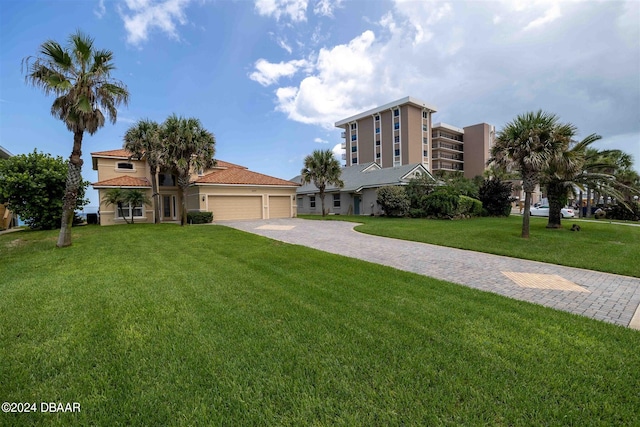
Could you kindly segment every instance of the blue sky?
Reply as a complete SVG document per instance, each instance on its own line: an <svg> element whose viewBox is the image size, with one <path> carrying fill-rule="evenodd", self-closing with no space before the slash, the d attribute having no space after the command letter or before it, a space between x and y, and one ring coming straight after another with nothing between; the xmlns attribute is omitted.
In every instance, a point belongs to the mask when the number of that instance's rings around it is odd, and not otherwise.
<svg viewBox="0 0 640 427"><path fill-rule="evenodd" d="M25 84L20 64L24 57L37 54L40 44L49 39L63 43L77 28L94 37L96 46L114 51L116 68L113 76L127 85L131 95L129 106L120 108L116 125L109 124L83 141L84 178L93 182L98 178L91 169L90 152L121 148L124 132L140 118L162 121L171 114L198 118L216 137L217 158L288 180L299 173L304 156L316 149L338 149L342 138L333 123L358 112L410 95L438 107L433 120L461 127L486 121L499 129L518 114L542 108L579 127L579 138L595 132L603 136L597 147L622 149L634 156L636 169L640 170L640 1L467 1L217 0L4 0L0 12L0 144L15 155L37 150L68 158L73 136L49 112L53 98ZM97 193L90 190L91 212L97 204Z"/></svg>

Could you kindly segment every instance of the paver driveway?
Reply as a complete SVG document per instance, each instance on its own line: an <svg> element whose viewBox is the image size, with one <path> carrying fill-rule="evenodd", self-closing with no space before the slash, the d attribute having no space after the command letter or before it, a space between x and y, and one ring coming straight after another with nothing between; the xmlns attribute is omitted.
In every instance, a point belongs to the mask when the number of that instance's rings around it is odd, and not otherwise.
<svg viewBox="0 0 640 427"><path fill-rule="evenodd" d="M219 224L289 243L307 246L324 251L380 264L432 277L582 315L624 326L640 329L640 279L636 278L476 252L363 234L352 230L357 224L350 222L305 220L296 218L252 221L220 221Z"/></svg>

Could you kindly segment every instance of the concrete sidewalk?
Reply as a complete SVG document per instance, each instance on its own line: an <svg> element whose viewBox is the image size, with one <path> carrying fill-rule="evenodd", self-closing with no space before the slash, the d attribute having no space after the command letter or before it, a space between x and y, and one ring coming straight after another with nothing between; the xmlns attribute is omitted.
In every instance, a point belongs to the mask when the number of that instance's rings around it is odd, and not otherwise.
<svg viewBox="0 0 640 427"><path fill-rule="evenodd" d="M352 230L357 224L349 222L295 219L283 219L247 221L220 221L215 223L286 242L306 246L328 252L368 261L443 280L558 309L631 328L640 329L640 279L636 278L507 257L363 234Z"/></svg>

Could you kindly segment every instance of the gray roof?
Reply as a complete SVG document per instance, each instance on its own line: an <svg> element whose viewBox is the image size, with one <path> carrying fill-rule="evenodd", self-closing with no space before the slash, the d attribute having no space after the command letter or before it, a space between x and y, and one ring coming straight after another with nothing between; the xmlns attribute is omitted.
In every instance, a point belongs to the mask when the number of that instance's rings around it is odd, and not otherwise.
<svg viewBox="0 0 640 427"><path fill-rule="evenodd" d="M342 168L341 179L344 184L344 188L340 188L333 186L327 186L326 192L338 191L345 192L357 192L365 188L376 188L388 185L404 185L412 178L406 176L416 170L422 173L430 174L423 165L417 163L388 168L380 168L375 162L370 163L360 164ZM297 194L308 194L317 193L318 189L312 182L301 186L297 190ZM301 175L294 177L291 181L301 184Z"/></svg>
<svg viewBox="0 0 640 427"><path fill-rule="evenodd" d="M7 159L10 157L12 157L12 154L7 150L1 146L0 147L0 158L3 159Z"/></svg>

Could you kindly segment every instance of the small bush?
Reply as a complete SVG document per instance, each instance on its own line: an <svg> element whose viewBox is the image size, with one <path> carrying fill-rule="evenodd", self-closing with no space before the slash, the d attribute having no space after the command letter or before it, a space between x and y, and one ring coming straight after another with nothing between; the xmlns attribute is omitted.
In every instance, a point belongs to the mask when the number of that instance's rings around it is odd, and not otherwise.
<svg viewBox="0 0 640 427"><path fill-rule="evenodd" d="M508 182L504 182L496 178L494 179L485 179L479 190L479 198L485 211L488 216L509 216L511 211L511 206L512 200L511 196L512 188L512 184Z"/></svg>
<svg viewBox="0 0 640 427"><path fill-rule="evenodd" d="M605 208L607 219L621 220L640 221L640 202L632 202L628 203L631 210L621 204L615 205Z"/></svg>
<svg viewBox="0 0 640 427"><path fill-rule="evenodd" d="M457 213L458 205L459 195L452 193L446 189L442 189L434 192L425 197L424 200L423 210L426 215L431 217L451 219L455 217Z"/></svg>
<svg viewBox="0 0 640 427"><path fill-rule="evenodd" d="M409 211L410 205L409 197L407 195L404 187L398 186L386 186L377 189L376 193L377 195L377 201L381 206L386 215L392 217L402 217L407 215Z"/></svg>
<svg viewBox="0 0 640 427"><path fill-rule="evenodd" d="M460 195L458 201L458 206L457 211L458 215L467 216L478 216L482 214L483 208L482 202L474 198L463 195Z"/></svg>
<svg viewBox="0 0 640 427"><path fill-rule="evenodd" d="M202 224L211 223L213 219L213 212L191 212L187 214L187 219L189 224Z"/></svg>

